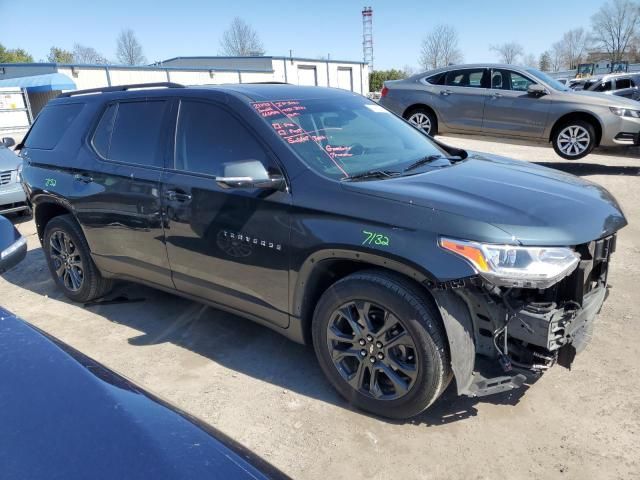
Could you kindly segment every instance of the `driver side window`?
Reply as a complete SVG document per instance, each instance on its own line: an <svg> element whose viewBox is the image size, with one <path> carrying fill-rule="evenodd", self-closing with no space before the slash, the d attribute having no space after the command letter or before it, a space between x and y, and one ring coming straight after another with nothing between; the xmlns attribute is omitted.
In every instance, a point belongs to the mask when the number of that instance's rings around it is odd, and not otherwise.
<svg viewBox="0 0 640 480"><path fill-rule="evenodd" d="M246 164L262 164L267 171L271 163L265 150L239 120L224 109L213 104L198 101L182 100L179 109L176 135L175 156L175 168L186 172L204 174L215 176L237 176L238 165Z"/></svg>
<svg viewBox="0 0 640 480"><path fill-rule="evenodd" d="M506 90L526 92L529 86L536 83L521 75L513 71L500 69L492 70L491 85L492 89Z"/></svg>

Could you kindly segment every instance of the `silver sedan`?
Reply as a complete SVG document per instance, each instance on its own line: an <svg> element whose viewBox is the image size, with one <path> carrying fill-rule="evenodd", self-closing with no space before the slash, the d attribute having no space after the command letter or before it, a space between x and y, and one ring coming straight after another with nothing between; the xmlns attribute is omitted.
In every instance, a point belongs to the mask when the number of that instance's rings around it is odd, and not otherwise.
<svg viewBox="0 0 640 480"><path fill-rule="evenodd" d="M452 66L418 74L403 80L385 82L380 103L430 135L449 132L476 133L522 138L551 142L557 154L566 159L578 159L587 155L598 145L607 146L640 145L640 103L619 97L590 92L575 92L538 70L510 65L483 65Z"/></svg>

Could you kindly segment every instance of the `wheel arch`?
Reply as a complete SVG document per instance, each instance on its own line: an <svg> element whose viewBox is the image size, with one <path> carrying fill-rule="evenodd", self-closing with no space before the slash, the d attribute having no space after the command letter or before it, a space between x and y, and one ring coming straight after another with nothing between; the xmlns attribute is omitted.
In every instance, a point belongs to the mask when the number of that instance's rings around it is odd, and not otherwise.
<svg viewBox="0 0 640 480"><path fill-rule="evenodd" d="M56 198L40 198L33 204L33 216L36 226L38 237L42 243L44 235L44 233L47 223L57 216L69 214L73 215L73 210L70 205Z"/></svg>
<svg viewBox="0 0 640 480"><path fill-rule="evenodd" d="M339 280L357 271L375 268L400 274L427 289L423 284L427 281L436 281L431 273L418 267L396 260L366 252L336 249L328 249L315 252L307 257L299 271L295 280L291 298L291 314L300 321L300 330L301 340L308 344L311 344L311 323L315 307L321 295L333 284Z"/></svg>
<svg viewBox="0 0 640 480"><path fill-rule="evenodd" d="M423 109L428 111L432 113L436 119L437 123L436 127L440 125L440 120L439 116L433 107L423 103L415 103L406 108L403 112L402 115L403 118L406 119L410 112L419 109Z"/></svg>
<svg viewBox="0 0 640 480"><path fill-rule="evenodd" d="M599 145L602 137L603 129L601 122L593 113L582 111L573 111L562 116L555 121L549 133L549 142L553 142L554 137L559 129L568 122L574 120L581 120L586 121L593 125L596 134L595 145Z"/></svg>

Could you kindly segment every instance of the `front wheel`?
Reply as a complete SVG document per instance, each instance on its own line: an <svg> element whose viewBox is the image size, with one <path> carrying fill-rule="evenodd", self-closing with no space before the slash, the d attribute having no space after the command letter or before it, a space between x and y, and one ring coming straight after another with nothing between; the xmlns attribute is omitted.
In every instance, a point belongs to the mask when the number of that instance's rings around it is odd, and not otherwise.
<svg viewBox="0 0 640 480"><path fill-rule="evenodd" d="M596 140L595 129L591 123L581 120L574 120L564 124L557 128L552 140L553 146L555 151L560 157L570 160L574 160L582 158L589 154L595 146Z"/></svg>
<svg viewBox="0 0 640 480"><path fill-rule="evenodd" d="M353 274L337 282L324 293L316 308L313 321L313 339L315 351L324 373L342 396L357 407L384 417L403 419L417 415L431 405L447 386L451 378L448 353L444 331L438 311L420 289L401 277L383 272L367 271Z"/></svg>

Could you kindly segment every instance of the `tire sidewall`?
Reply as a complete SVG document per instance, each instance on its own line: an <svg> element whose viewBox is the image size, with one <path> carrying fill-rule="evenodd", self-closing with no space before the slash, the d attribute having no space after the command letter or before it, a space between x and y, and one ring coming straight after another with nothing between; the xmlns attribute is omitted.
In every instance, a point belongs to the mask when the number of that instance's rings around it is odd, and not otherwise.
<svg viewBox="0 0 640 480"><path fill-rule="evenodd" d="M447 382L446 367L443 362L444 354L434 342L427 330L435 327L434 322L439 321L423 310L422 312L387 288L374 282L347 279L339 282L326 291L317 306L313 322L313 341L315 351L322 369L329 380L342 396L358 407L381 416L393 418L407 418L418 414L430 405L442 391L443 383ZM418 371L416 381L407 395L395 400L377 400L360 393L345 381L334 366L327 344L327 326L333 312L342 305L354 300L366 300L384 307L400 319L416 345L416 360Z"/></svg>
<svg viewBox="0 0 640 480"><path fill-rule="evenodd" d="M567 122L558 127L554 135L552 143L556 154L564 159L571 160L577 160L583 158L591 153L595 147L596 138L595 137L595 129L590 123L582 120L576 120L574 121ZM566 128L572 126L581 127L588 131L590 138L590 142L586 150L579 155L571 156L564 153L560 150L558 143L560 133Z"/></svg>

